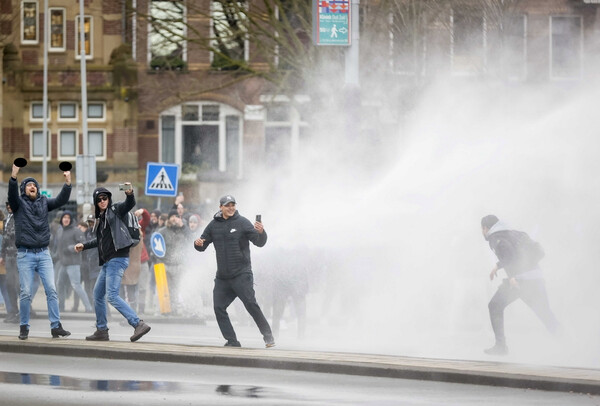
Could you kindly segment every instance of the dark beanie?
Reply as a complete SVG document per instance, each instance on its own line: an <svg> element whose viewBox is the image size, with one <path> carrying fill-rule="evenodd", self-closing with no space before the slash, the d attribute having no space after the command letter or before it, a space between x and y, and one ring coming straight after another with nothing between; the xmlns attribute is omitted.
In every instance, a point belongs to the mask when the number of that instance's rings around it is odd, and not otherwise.
<svg viewBox="0 0 600 406"><path fill-rule="evenodd" d="M487 215L481 219L481 226L489 229L499 221L499 219L494 215Z"/></svg>
<svg viewBox="0 0 600 406"><path fill-rule="evenodd" d="M178 212L176 211L178 210L170 210L168 214L168 218L172 217L173 216L179 216Z"/></svg>

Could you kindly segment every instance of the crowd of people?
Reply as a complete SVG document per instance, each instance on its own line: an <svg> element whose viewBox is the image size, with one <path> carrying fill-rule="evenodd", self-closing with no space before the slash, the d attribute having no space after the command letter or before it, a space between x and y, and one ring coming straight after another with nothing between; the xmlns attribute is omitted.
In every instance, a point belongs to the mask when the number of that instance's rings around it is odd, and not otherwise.
<svg viewBox="0 0 600 406"><path fill-rule="evenodd" d="M0 210L0 291L6 311L5 323L20 324L19 339L28 339L32 300L41 284L45 293L52 338L65 337L71 334L62 327L60 313L65 311L67 301L73 301L71 312L79 312L96 313L96 331L85 339L95 341L108 341L108 305L117 310L134 330L131 341L137 341L152 329L139 316L159 312L154 265L164 263L170 303L166 316L194 317L203 312L199 308L212 306L226 346L241 347L226 309L238 298L258 327L267 348L275 345L287 304L291 303L297 322L297 336L302 337L306 330L306 297L310 289L308 270L303 265L306 261L294 259L299 252L276 245L268 262L261 265L270 292L259 297L266 312L258 304L250 255L250 243L261 248L267 243L267 234L260 218L252 222L238 213L235 198L229 194L220 199L217 213L208 221L185 207L184 195L178 195L168 213L138 207L133 213L139 222L140 242L136 242L125 225L127 216L137 206L131 183L125 183L124 201L116 201L108 189L100 187L93 192L94 212L83 218L67 210L61 211L52 222L48 221L49 212L59 209L68 202L71 191L70 171L64 171L65 182L57 198L41 197L37 181L31 177L17 183L18 166L13 166L5 212ZM484 351L492 355L505 355L508 351L504 330L504 309L517 299L523 299L551 332L558 333L560 325L550 308L543 277L539 264L544 255L543 249L525 233L509 228L492 214L481 219L482 234L499 260L489 276L493 280L503 268L508 275L488 305L496 345ZM212 271L197 265L207 256L197 257L212 244L214 246L216 275L210 296ZM154 233L160 233L164 240L164 255L156 256L152 247ZM189 276L199 272L208 275L192 287L193 299L189 297ZM271 316L273 329L266 317Z"/></svg>

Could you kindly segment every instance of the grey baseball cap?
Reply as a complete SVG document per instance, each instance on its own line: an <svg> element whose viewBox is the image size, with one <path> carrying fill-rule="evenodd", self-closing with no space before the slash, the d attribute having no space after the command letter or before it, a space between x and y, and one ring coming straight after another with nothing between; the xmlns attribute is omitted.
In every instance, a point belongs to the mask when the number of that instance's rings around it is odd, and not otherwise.
<svg viewBox="0 0 600 406"><path fill-rule="evenodd" d="M227 203L232 203L236 204L236 201L234 197L230 195L226 195L220 198L220 206L223 206L229 204Z"/></svg>

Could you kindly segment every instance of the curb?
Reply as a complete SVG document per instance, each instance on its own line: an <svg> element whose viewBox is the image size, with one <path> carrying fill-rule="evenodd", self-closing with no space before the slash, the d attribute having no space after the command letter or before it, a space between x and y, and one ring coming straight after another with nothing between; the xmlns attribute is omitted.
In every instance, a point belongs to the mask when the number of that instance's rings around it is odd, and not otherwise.
<svg viewBox="0 0 600 406"><path fill-rule="evenodd" d="M290 351L286 350L213 347L150 343L130 343L121 341L101 342L89 342L85 340L32 338L22 342L15 337L1 336L0 341L0 352L114 359L125 360L213 365L325 373L431 381L565 392L574 392L600 395L600 370L535 366L515 364L417 358L361 354Z"/></svg>

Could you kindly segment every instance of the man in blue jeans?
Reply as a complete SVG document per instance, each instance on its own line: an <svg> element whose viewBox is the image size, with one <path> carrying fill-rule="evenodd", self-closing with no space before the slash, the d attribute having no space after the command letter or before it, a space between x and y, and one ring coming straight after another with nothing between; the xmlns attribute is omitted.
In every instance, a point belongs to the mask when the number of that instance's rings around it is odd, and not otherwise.
<svg viewBox="0 0 600 406"><path fill-rule="evenodd" d="M47 299L48 315L51 327L51 334L53 338L69 336L70 332L63 329L60 318L53 263L48 248L50 237L50 232L48 220L48 212L62 206L68 202L71 191L71 176L70 171L64 171L65 182L58 196L52 200L40 195L38 182L33 178L25 178L19 186L17 182L17 175L20 168L13 164L8 191L8 200L14 216L15 226L15 244L17 248L17 265L20 283L20 330L19 339L24 340L28 338L32 293L32 287L35 273L37 272L43 284Z"/></svg>
<svg viewBox="0 0 600 406"><path fill-rule="evenodd" d="M131 183L125 183L126 201L113 204L111 192L102 187L95 189L93 193L96 220L94 230L96 239L75 245L75 250L79 252L88 249L97 247L99 255L99 263L102 267L94 288L94 302L96 317L96 331L91 335L85 338L89 341L109 341L108 333L106 299L116 310L120 312L134 329L134 334L129 338L133 343L149 332L151 328L139 318L137 314L119 294L122 277L129 264L129 251L133 242L126 226L127 214L136 204Z"/></svg>

